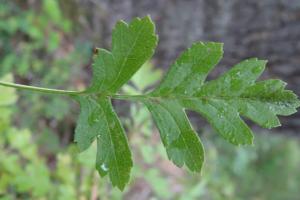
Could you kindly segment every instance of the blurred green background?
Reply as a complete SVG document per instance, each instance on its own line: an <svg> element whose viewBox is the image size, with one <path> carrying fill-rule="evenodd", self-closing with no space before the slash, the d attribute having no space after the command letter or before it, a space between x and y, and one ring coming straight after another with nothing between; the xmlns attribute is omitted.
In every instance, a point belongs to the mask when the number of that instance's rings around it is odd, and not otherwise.
<svg viewBox="0 0 300 200"><path fill-rule="evenodd" d="M235 147L225 142L207 126L200 126L196 120L194 126L197 130L206 148L206 160L202 174L193 174L184 169L177 168L168 160L157 131L147 111L143 106L133 103L129 104L115 101L116 108L126 129L135 161L130 183L123 193L112 187L107 177L101 179L95 170L95 146L80 154L72 141L79 107L69 99L18 91L11 89L0 87L0 199L54 199L70 200L77 199L126 199L130 200L163 199L198 200L198 199L219 200L227 199L236 200L252 199L257 200L296 200L300 198L300 138L289 134L282 134L255 128L255 145L250 147ZM46 87L80 90L88 85L91 74L90 64L93 45L102 46L101 39L93 39L92 33L84 28L88 13L80 13L80 8L68 7L66 1L45 0L11 1L0 0L0 76L3 80ZM145 64L139 72L135 74L131 82L122 88L122 92L130 94L145 92L159 81L163 74L163 69L154 67L153 63L158 64L160 55L156 55L154 60ZM77 18L72 15L73 11L80 14ZM105 40L103 46L110 42ZM170 47L169 51L176 51Z"/></svg>

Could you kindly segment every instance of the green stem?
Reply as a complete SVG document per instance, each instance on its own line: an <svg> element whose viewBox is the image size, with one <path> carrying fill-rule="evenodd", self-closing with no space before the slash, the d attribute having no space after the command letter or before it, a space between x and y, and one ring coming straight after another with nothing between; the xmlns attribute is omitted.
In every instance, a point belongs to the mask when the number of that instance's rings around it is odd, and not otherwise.
<svg viewBox="0 0 300 200"><path fill-rule="evenodd" d="M145 99L146 95L124 95L117 94L109 96L114 99L123 100L132 100L132 101L136 100L140 100Z"/></svg>
<svg viewBox="0 0 300 200"><path fill-rule="evenodd" d="M108 97L112 99L122 100L133 101L142 101L146 99L149 99L158 100L162 98L175 99L191 100L196 99L201 99L206 100L210 98L218 99L222 99L222 100L231 98L233 97L219 96L221 97L213 96L207 96L187 97L183 96L167 97L156 97L150 96L146 94L142 95L132 95L112 94L108 95L97 93L90 92L86 90L80 91L65 90L53 89L38 87L19 84L12 83L1 81L0 82L0 87L2 84L2 86L25 90L37 92L50 94L69 95L85 95L94 94ZM254 99L247 97L239 97L239 99L245 100L249 100Z"/></svg>
<svg viewBox="0 0 300 200"><path fill-rule="evenodd" d="M38 87L25 85L12 83L1 81L0 80L0 85L17 89L30 91L44 93L51 94L70 95L86 95L90 93L87 91L75 91L65 90L53 89ZM113 99L137 101L145 99L146 95L124 95L115 94L107 96L111 98Z"/></svg>
<svg viewBox="0 0 300 200"><path fill-rule="evenodd" d="M40 87L30 86L19 84L12 83L0 81L0 85L8 87L10 87L18 89L33 91L38 92L52 94L70 95L79 94L84 93L81 91L76 91L64 90L54 89L44 88Z"/></svg>
<svg viewBox="0 0 300 200"><path fill-rule="evenodd" d="M53 89L38 87L25 85L12 83L1 81L0 80L0 85L7 87L16 88L16 89L25 90L36 92L51 94L70 95L79 95L90 94L86 91L75 91L65 90ZM121 95L115 94L109 96L114 99L125 100L139 100L146 97L144 96L146 95Z"/></svg>

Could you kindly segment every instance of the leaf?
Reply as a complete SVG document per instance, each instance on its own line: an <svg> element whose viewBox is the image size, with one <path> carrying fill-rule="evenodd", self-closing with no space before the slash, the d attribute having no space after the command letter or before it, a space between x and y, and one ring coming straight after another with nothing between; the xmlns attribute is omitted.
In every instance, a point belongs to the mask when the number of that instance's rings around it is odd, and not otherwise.
<svg viewBox="0 0 300 200"><path fill-rule="evenodd" d="M129 180L132 163L131 154L128 145L124 130L113 108L108 94L113 94L120 89L122 85L128 81L131 77L152 55L156 46L157 42L154 25L149 17L145 17L141 19L136 18L129 25L122 21L118 22L113 32L112 41L112 52L102 49L98 49L98 53L94 56L93 71L93 77L91 85L83 96L75 95L74 97L80 104L81 110L75 134L75 139L81 151L85 150L92 144L95 139L97 140L97 150L96 167L102 177L108 174L113 185L118 187L122 190Z"/></svg>
<svg viewBox="0 0 300 200"><path fill-rule="evenodd" d="M129 178L130 170L132 166L132 162L131 155L126 137L125 132L113 108L109 99L103 98L99 98L95 99L90 97L77 97L77 100L80 104L81 110L75 134L75 140L82 151L88 148L95 139L97 140L97 147L96 168L99 172L101 176L105 176L108 172L113 185L123 189Z"/></svg>
<svg viewBox="0 0 300 200"><path fill-rule="evenodd" d="M141 66L153 55L157 42L157 37L155 34L155 28L149 16L142 19L137 18L132 21L129 25L122 21L118 22L112 34L112 53L100 48L94 58L92 83L88 91L91 92L114 93L118 91L122 85L126 83Z"/></svg>
<svg viewBox="0 0 300 200"><path fill-rule="evenodd" d="M17 101L17 97L16 92L14 88L9 88L1 86L0 87L0 103L0 107L5 106L11 105L15 103ZM2 81L6 81L10 82L14 79L13 78L11 74L7 74L9 75L6 75L0 79Z"/></svg>
<svg viewBox="0 0 300 200"><path fill-rule="evenodd" d="M246 117L264 127L271 128L281 125L276 115L289 115L295 112L299 104L297 97L290 91L284 89L285 83L279 80L256 81L265 68L266 60L248 59L236 65L230 70L215 80L205 82L207 76L223 56L223 44L211 42L198 42L183 53L172 66L158 87L148 94L144 95L128 96L124 99L142 101L151 113L158 128L169 159L179 167L185 165L192 171L200 172L204 161L204 151L199 137L192 127L186 114L185 109L193 110L201 114L223 138L234 144L252 144L253 140L252 131L242 119L241 116ZM100 48L94 57L93 70L94 74L91 85L87 90L87 95L77 98L82 108L76 131L75 140L81 150L87 149L96 138L98 146L96 167L102 177L108 173L113 184L123 189L129 178L130 169L132 165L131 156L124 131L112 107L110 99L119 96L115 94L152 55L157 42L157 38L154 32L154 27L149 17L141 19L135 19L128 25L124 22L118 22L113 32L112 53Z"/></svg>
<svg viewBox="0 0 300 200"><path fill-rule="evenodd" d="M167 152L169 159L173 161L177 166L182 167L184 163L186 164L191 171L200 171L201 169L204 158L203 148L198 137L196 133L192 128L185 113L184 112L181 105L179 104L177 100L164 100L157 102L149 100L145 100L145 104L148 108L152 114L157 125L159 129L162 140Z"/></svg>
<svg viewBox="0 0 300 200"><path fill-rule="evenodd" d="M253 143L253 133L241 117L247 118L263 127L270 128L281 125L277 115L287 116L295 113L300 105L300 101L293 92L285 89L286 84L279 80L273 79L261 81L256 81L265 69L266 61L253 58L241 62L215 80L206 81L207 76L223 56L223 44L211 42L200 42L193 44L191 48L185 50L172 66L158 87L149 93L136 95L116 94L121 88L153 54L157 43L157 38L154 25L148 16L141 19L137 17L128 24L122 21L118 22L112 33L112 52L102 49L97 49L93 62L93 77L90 86L84 92L49 89L27 86L0 81L0 85L9 87L53 94L62 94L71 96L80 104L81 110L75 132L75 140L81 152L88 149L93 142L97 142L96 168L101 176L109 175L112 184L122 190L129 181L132 164L131 154L124 129L112 105L111 99L129 100L142 102L151 113L158 128L169 159L179 167L186 165L191 171L200 172L202 167L204 159L204 151L200 139L190 123L184 110L192 110L201 114L222 137L231 143L236 145ZM133 84L138 84L142 80L146 81L146 85L141 84L136 90L146 90L145 86L156 82L150 78L141 76L148 76L151 68L144 70L133 80ZM16 99L2 101L5 105ZM134 89L127 89L127 91L134 92Z"/></svg>
<svg viewBox="0 0 300 200"><path fill-rule="evenodd" d="M246 60L236 65L230 70L219 77L218 79L207 82L205 80L208 74L220 60L223 54L223 45L219 43L208 42L204 43L196 43L182 54L172 66L159 86L153 91L147 95L147 100L143 101L150 111L159 130L163 143L166 148L168 156L176 165L180 167L184 164L192 171L200 171L204 158L202 145L196 133L191 127L184 111L186 109L195 111L201 114L223 138L236 145L245 144L252 144L253 140L253 135L251 130L241 118L241 116L245 116L261 126L269 128L275 127L281 125L276 115L289 115L296 112L296 108L300 105L296 95L290 91L284 89L286 84L279 80L271 80L255 82L265 68L266 61L254 58Z"/></svg>

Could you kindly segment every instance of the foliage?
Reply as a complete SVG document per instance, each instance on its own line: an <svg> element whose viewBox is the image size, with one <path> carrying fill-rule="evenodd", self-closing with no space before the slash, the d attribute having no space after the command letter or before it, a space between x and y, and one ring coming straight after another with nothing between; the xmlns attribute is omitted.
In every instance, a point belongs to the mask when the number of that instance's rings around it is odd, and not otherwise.
<svg viewBox="0 0 300 200"><path fill-rule="evenodd" d="M77 85L81 81L72 79L72 75L80 74L80 67L88 61L90 45L78 43L69 44L68 40L72 36L74 37L73 25L71 21L64 16L58 2L54 0L41 0L38 7L25 8L31 6L29 1L11 1L1 0L0 13L0 67L0 77L9 72L13 72L17 80L32 84L38 84L42 83L47 86L59 87L63 85ZM28 113L31 117L24 120L19 118L21 124L37 128L34 124L38 121L46 120L61 120L65 115L70 114L71 107L67 99L52 99L43 97L39 95L33 95L29 93L20 93L24 100L20 102L19 109ZM35 102L41 102L45 106L41 106ZM42 126L41 131L46 128ZM74 61L74 57L79 58Z"/></svg>
<svg viewBox="0 0 300 200"><path fill-rule="evenodd" d="M79 196L82 199L89 199L91 195L90 190L94 183L95 178L94 167L94 158L89 159L89 154L95 152L90 150L78 155L76 148L71 144L66 150L62 150L59 146L56 150L58 152L55 161L55 168L50 161L45 159L45 155L41 155L41 145L45 151L45 147L39 140L29 129L20 129L13 126L12 117L14 105L17 99L15 89L0 87L1 92L0 101L0 146L1 150L0 155L0 199L56 199L71 200L75 199ZM7 75L1 80L8 81L12 81L12 75ZM48 147L52 143L57 143L48 137ZM83 177L79 183L76 182L79 177Z"/></svg>
<svg viewBox="0 0 300 200"><path fill-rule="evenodd" d="M109 175L112 184L122 190L129 181L132 159L124 129L111 103L111 99L131 100L141 102L145 105L151 113L158 128L169 159L176 165L180 167L185 165L192 171L200 172L204 159L204 150L199 138L190 123L184 110L186 109L195 111L204 116L219 134L234 145L252 144L253 140L252 132L240 116L241 115L250 119L263 127L272 128L280 125L277 115L290 115L296 112L296 108L300 105L296 95L291 91L285 90L285 83L279 80L269 80L255 82L264 70L266 61L255 59L248 59L238 64L215 80L205 82L206 77L223 56L223 45L219 43L208 42L204 43L196 43L182 54L172 66L159 86L149 93L137 95L120 95L116 93L152 55L157 43L154 25L149 17L135 19L128 24L122 21L118 22L112 34L112 52L99 48L94 56L93 71L94 73L91 86L80 92L74 91L54 90L20 85L1 82L2 85L35 91L57 94L69 95L80 104L81 109L75 134L75 141L81 151L86 150L93 142L97 140L96 167L101 176Z"/></svg>
<svg viewBox="0 0 300 200"><path fill-rule="evenodd" d="M206 147L210 149L210 152L207 152L208 156L207 165L204 170L203 175L202 184L204 184L203 188L208 188L202 190L201 197L205 199L209 197L213 199L273 199L277 200L286 199L290 199L294 200L298 199L299 193L297 189L299 186L300 177L298 172L300 160L297 151L299 151L299 140L295 138L282 136L274 134L270 134L270 132L262 132L256 135L256 143L254 147L245 147L233 149L226 143L218 138L212 138L211 133L207 131L204 136Z"/></svg>
<svg viewBox="0 0 300 200"><path fill-rule="evenodd" d="M5 50L1 55L1 73L2 75L8 72L14 71L19 76L25 77L30 67L31 72L41 73L43 67L42 58L38 53L45 52L49 58L49 67L55 62L59 63L59 60L52 62L52 56L55 56L55 51L59 46L62 41L62 34L70 32L71 25L69 21L61 17L61 13L56 1L43 0L42 10L45 12L23 11L18 5L11 2L2 3L0 13L1 19L8 19L0 21L1 38L0 42L1 46L5 46ZM54 31L54 26L58 30Z"/></svg>
<svg viewBox="0 0 300 200"><path fill-rule="evenodd" d="M16 102L16 95L14 89L1 88L1 90L6 95L0 99L0 108L2 115L1 114L0 134L1 132L0 143L1 148L0 157L1 162L0 171L0 193L5 195L6 189L11 188L11 190L18 190L19 192L32 191L32 196L38 196L46 193L49 189L49 185L50 179L48 170L43 160L37 158L38 152L37 146L31 145L31 135L28 129L20 130L10 126L11 114L11 110L10 106ZM7 76L2 79L11 81L13 77ZM22 163L30 163L23 168ZM41 177L38 179L35 177Z"/></svg>

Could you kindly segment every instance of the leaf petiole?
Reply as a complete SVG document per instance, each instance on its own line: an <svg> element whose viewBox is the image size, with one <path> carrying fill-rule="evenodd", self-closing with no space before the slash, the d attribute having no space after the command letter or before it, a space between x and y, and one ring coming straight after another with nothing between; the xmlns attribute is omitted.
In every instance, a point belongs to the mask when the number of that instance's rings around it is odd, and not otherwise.
<svg viewBox="0 0 300 200"><path fill-rule="evenodd" d="M10 87L18 89L33 91L38 92L52 94L70 95L79 94L83 93L83 91L77 91L65 90L53 89L38 87L25 85L12 83L1 81L0 80L0 85L7 87Z"/></svg>
<svg viewBox="0 0 300 200"><path fill-rule="evenodd" d="M0 81L0 85L17 89L31 91L50 94L70 95L84 95L89 94L88 92L84 90L82 91L62 90L58 89L54 89L39 87L32 86L20 84L12 83L8 82ZM108 97L115 99L122 100L140 100L145 98L147 96L143 95L120 95L117 94L113 95L109 95Z"/></svg>

